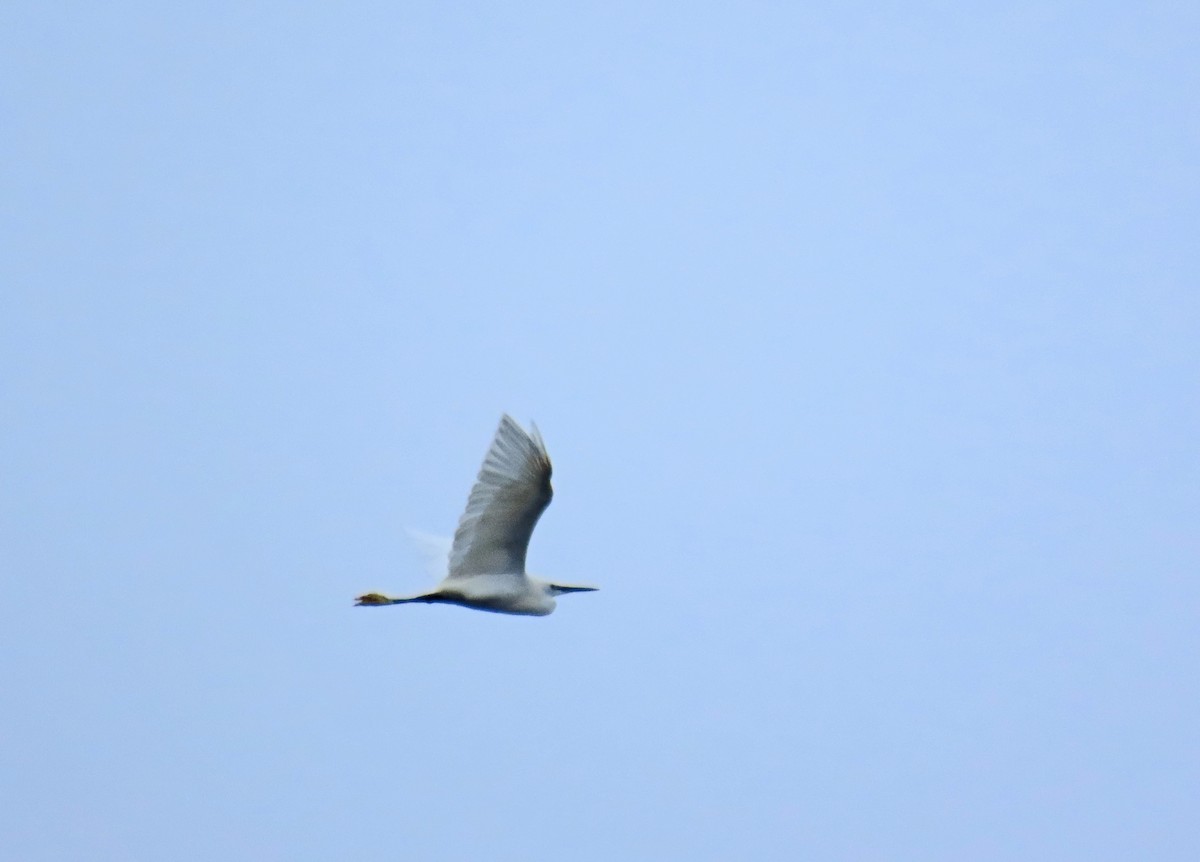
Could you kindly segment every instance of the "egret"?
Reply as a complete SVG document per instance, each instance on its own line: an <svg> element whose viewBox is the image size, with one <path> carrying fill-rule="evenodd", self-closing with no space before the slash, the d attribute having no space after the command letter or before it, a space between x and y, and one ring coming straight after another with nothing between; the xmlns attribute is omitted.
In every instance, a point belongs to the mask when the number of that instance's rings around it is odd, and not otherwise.
<svg viewBox="0 0 1200 862"><path fill-rule="evenodd" d="M535 424L529 434L506 413L502 418L458 524L450 550L447 574L435 590L398 599L372 592L357 598L355 606L382 606L417 602L451 604L500 613L543 616L553 612L558 594L596 590L596 587L553 583L530 576L525 572L526 552L535 525L552 500L551 461Z"/></svg>

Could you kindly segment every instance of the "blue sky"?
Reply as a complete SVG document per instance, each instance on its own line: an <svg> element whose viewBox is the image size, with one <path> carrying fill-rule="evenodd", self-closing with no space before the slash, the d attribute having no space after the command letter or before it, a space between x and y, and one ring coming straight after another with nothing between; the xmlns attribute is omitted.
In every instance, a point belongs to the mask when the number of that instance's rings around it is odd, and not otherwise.
<svg viewBox="0 0 1200 862"><path fill-rule="evenodd" d="M8 4L2 14L4 252L0 259L0 560L6 595L0 606L0 826L8 857L24 860L729 860L1193 860L1200 851L1200 538L1200 344L1198 10L1185 4L606 4ZM531 545L534 572L602 586L538 620L435 607L352 609L358 592L419 590L430 582L402 527L451 533L501 411L538 422L555 462L557 495Z"/></svg>

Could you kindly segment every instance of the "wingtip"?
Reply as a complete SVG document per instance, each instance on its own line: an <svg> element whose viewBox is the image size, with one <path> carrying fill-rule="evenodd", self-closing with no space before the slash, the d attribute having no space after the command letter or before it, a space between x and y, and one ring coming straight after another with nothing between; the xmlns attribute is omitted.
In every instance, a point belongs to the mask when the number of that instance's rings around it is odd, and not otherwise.
<svg viewBox="0 0 1200 862"><path fill-rule="evenodd" d="M506 429L511 429L519 434L532 440L536 447L543 455L548 456L545 444L535 421L530 420L528 431L507 412L502 412L496 434L497 438L504 436Z"/></svg>

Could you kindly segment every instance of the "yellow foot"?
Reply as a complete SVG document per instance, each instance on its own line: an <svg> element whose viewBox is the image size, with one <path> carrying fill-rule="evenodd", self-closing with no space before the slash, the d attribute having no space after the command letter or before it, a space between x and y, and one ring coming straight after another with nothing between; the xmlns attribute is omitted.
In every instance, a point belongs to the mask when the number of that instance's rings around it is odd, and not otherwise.
<svg viewBox="0 0 1200 862"><path fill-rule="evenodd" d="M358 597L356 600L356 606L369 606L386 605L391 604L391 599L386 596L376 593L370 593Z"/></svg>

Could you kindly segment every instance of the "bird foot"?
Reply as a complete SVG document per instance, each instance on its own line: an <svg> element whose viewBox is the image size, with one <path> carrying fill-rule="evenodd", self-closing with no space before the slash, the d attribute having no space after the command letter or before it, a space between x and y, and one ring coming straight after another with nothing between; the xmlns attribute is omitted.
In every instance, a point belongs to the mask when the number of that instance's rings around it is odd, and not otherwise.
<svg viewBox="0 0 1200 862"><path fill-rule="evenodd" d="M370 593L358 597L355 602L355 606L371 606L388 605L393 602L389 597L376 593Z"/></svg>

